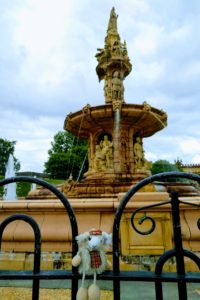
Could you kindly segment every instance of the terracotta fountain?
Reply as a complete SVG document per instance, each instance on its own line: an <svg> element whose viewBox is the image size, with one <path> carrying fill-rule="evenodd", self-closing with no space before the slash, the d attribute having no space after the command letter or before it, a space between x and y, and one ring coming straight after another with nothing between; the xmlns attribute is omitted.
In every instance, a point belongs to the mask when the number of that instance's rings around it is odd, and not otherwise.
<svg viewBox="0 0 200 300"><path fill-rule="evenodd" d="M167 120L167 116L165 112L152 107L146 102L140 104L126 104L124 97L124 79L131 72L132 68L126 46L126 42L121 42L117 27L117 16L113 7L111 11L106 35L104 48L99 48L96 56L98 63L96 70L99 80L104 80L104 92L105 102L103 105L94 107L87 105L80 111L67 115L63 128L77 136L88 140L88 150L89 170L84 174L85 179L75 185L68 192L68 185L64 188L64 192L69 196L81 197L111 196L127 191L133 184L150 174L151 163L145 159L145 156L142 142L143 138L149 137L166 126ZM153 185L148 191L155 191Z"/></svg>

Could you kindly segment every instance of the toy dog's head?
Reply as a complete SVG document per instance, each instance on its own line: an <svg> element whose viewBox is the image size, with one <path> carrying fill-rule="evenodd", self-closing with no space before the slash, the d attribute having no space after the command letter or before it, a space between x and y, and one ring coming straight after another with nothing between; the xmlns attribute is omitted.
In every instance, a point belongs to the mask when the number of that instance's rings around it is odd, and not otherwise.
<svg viewBox="0 0 200 300"><path fill-rule="evenodd" d="M88 232L83 233L77 236L76 239L78 243L79 247L87 248L89 251L96 250L105 250L107 245L113 244L112 243L112 234L109 234L98 229L93 229Z"/></svg>

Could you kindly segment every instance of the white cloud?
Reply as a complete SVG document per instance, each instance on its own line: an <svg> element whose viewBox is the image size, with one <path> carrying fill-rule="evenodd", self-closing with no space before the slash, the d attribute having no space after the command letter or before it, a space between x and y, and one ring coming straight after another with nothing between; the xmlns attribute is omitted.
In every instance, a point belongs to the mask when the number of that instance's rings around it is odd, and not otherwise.
<svg viewBox="0 0 200 300"><path fill-rule="evenodd" d="M199 152L200 154L200 141L194 138L188 138L184 139L184 140L180 142L180 146L183 153L187 155L187 154L194 155L192 154L197 153Z"/></svg>
<svg viewBox="0 0 200 300"><path fill-rule="evenodd" d="M193 156L191 160L191 163L196 164L200 164L200 154L197 154Z"/></svg>
<svg viewBox="0 0 200 300"><path fill-rule="evenodd" d="M29 170L36 171L42 171L44 167L43 165L45 161L47 161L48 154L46 149L50 149L50 144L52 139L51 139L49 135L49 138L40 138L42 139L37 138L28 140L26 137L26 140L21 139L16 145L15 150L15 155L19 160L21 164L21 168L20 171L31 171Z"/></svg>
<svg viewBox="0 0 200 300"><path fill-rule="evenodd" d="M40 1L29 1L24 1L24 5L16 8L12 14L16 24L14 31L13 44L19 56L22 55L24 59L18 76L18 83L22 82L28 84L33 85L40 90L48 92L52 88L57 87L63 80L67 59L67 55L64 55L65 51L65 41L69 38L65 35L73 25L71 16L72 6L70 2L62 1L48 1L44 0Z"/></svg>

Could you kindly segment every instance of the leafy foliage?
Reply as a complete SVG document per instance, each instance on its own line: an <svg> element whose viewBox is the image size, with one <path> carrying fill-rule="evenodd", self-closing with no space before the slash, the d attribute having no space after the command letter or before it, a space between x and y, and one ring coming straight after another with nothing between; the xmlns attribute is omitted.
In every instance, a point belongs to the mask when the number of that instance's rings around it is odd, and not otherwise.
<svg viewBox="0 0 200 300"><path fill-rule="evenodd" d="M73 178L76 179L79 177L79 173L81 172L80 177L81 179L82 174L86 171L87 167L87 163L81 168L84 161L87 153L87 142L84 140L83 142L69 132L64 132L60 131L54 136L54 140L51 143L52 148L48 152L49 157L46 163L45 161L45 168L44 172L48 174L51 178L64 179L68 178L72 173Z"/></svg>
<svg viewBox="0 0 200 300"><path fill-rule="evenodd" d="M177 164L172 164L166 160L157 160L156 162L152 163L152 167L151 171L153 175L159 173L174 171L180 171L180 169L175 165Z"/></svg>
<svg viewBox="0 0 200 300"><path fill-rule="evenodd" d="M12 154L13 156L14 153L16 141L9 141L5 139L1 138L0 139L0 174L3 175L5 174L6 169L6 165L10 154ZM20 168L20 164L18 160L14 157L15 169L15 171L19 171Z"/></svg>
<svg viewBox="0 0 200 300"><path fill-rule="evenodd" d="M2 186L0 186L0 198L2 198L4 193L4 187ZM4 178L4 176L0 175L0 180L3 180Z"/></svg>
<svg viewBox="0 0 200 300"><path fill-rule="evenodd" d="M29 193L31 189L31 183L29 182L18 182L17 185L17 189L16 191L17 197L23 197L27 196L28 192Z"/></svg>
<svg viewBox="0 0 200 300"><path fill-rule="evenodd" d="M180 169L176 164L171 164L169 161L165 160L158 160L153 163L152 162L152 166L151 171L153 175L156 174L166 172L170 172L174 171L179 172L177 171L182 171L181 167ZM166 180L163 181L168 181L173 182L178 180L179 181L185 181L182 179L170 178Z"/></svg>

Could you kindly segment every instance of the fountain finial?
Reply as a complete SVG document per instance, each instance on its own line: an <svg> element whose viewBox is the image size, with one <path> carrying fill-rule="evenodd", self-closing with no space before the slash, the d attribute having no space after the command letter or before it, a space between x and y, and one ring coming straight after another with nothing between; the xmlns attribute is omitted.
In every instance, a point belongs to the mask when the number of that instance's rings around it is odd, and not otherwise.
<svg viewBox="0 0 200 300"><path fill-rule="evenodd" d="M117 20L118 16L115 12L115 8L113 7L110 13L110 17L108 25L107 33L110 32L117 32Z"/></svg>
<svg viewBox="0 0 200 300"><path fill-rule="evenodd" d="M96 56L98 63L96 70L97 74L99 78L99 81L104 80L104 92L105 100L106 104L111 104L115 101L119 101L124 102L124 90L123 81L127 75L131 72L132 66L129 59L127 50L126 46L126 42L121 43L120 37L117 28L117 20L118 16L115 12L115 8L113 7L110 13L110 17L108 23L107 34L105 38L105 43L104 48L98 48Z"/></svg>

